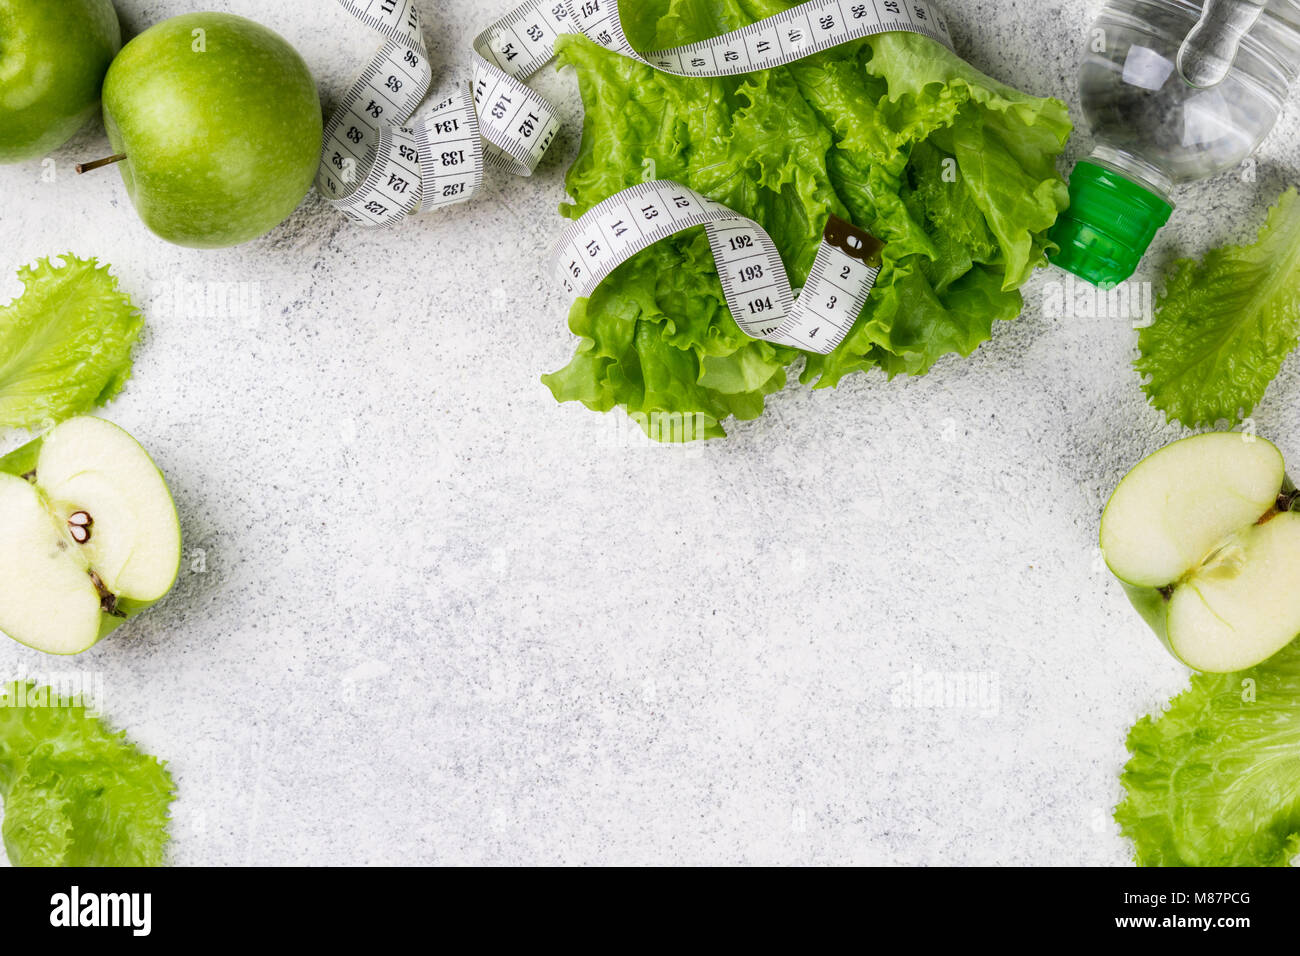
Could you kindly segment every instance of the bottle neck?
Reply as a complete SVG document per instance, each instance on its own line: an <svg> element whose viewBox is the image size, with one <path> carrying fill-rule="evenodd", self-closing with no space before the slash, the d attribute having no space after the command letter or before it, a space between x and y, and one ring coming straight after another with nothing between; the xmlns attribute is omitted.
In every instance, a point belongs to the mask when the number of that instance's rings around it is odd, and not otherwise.
<svg viewBox="0 0 1300 956"><path fill-rule="evenodd" d="M1122 175L1169 203L1174 182L1156 166L1122 149L1105 144L1098 144L1089 157L1089 161Z"/></svg>
<svg viewBox="0 0 1300 956"><path fill-rule="evenodd" d="M1166 223L1172 210L1172 204L1152 188L1153 173L1148 164L1133 164L1124 154L1103 153L1077 163L1069 178L1070 206L1059 216L1049 236L1058 249L1051 256L1054 263L1100 287L1108 288L1127 279L1132 275L1158 229ZM1127 168L1121 170L1112 159L1119 159Z"/></svg>

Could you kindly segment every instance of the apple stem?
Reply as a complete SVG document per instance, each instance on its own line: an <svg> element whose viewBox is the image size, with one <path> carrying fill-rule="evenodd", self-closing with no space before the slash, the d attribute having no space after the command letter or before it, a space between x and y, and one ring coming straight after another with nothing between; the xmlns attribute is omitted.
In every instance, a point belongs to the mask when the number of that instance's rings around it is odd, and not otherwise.
<svg viewBox="0 0 1300 956"><path fill-rule="evenodd" d="M88 573L101 598L101 610L105 613L117 617L126 617L125 613L117 608L117 596L109 591L100 577L94 570L90 570Z"/></svg>
<svg viewBox="0 0 1300 956"><path fill-rule="evenodd" d="M78 164L74 167L77 174L83 174L105 166L121 162L127 158L126 154L115 154L88 163Z"/></svg>

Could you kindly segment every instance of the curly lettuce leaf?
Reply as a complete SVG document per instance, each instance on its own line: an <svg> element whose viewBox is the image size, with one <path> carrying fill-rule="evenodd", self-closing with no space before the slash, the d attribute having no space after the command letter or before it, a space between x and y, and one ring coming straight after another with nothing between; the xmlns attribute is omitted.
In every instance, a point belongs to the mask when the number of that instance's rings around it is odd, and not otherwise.
<svg viewBox="0 0 1300 956"><path fill-rule="evenodd" d="M113 733L99 718L88 715L81 704L29 683L9 682L0 692L0 797L4 801L3 840L11 864L25 866L162 866L168 838L168 808L174 797L174 783L164 764L139 750L120 733Z"/></svg>
<svg viewBox="0 0 1300 956"><path fill-rule="evenodd" d="M1263 664L1237 674L1195 674L1189 689L1174 699L1168 711L1156 718L1144 717L1129 732L1128 747L1132 754L1121 777L1126 795L1114 814L1124 834L1133 840L1136 860L1140 865L1234 866L1286 866L1300 853L1300 642L1296 642Z"/></svg>
<svg viewBox="0 0 1300 956"><path fill-rule="evenodd" d="M91 411L114 398L130 376L131 351L143 328L143 318L105 266L67 254L58 266L45 258L17 273L26 290L0 310L0 426L28 428L51 424Z"/></svg>
<svg viewBox="0 0 1300 956"><path fill-rule="evenodd" d="M1072 127L1063 104L1017 92L984 76L933 40L910 34L886 34L834 48L782 68L736 77L704 79L671 77L599 47L580 36L565 36L558 45L561 61L576 68L586 114L581 148L566 180L573 203L560 211L573 219L608 196L648 178L674 178L760 222L774 239L796 289L805 281L829 213L850 219L886 240L883 269L863 316L841 346L829 356L807 354L745 337L730 315L701 229L684 232L636 255L614 272L590 298L574 304L568 324L581 341L569 366L543 378L558 400L577 400L599 411L622 407L643 424L655 415L688 415L706 423L693 437L720 437L725 419L759 416L767 395L785 386L787 366L804 356L803 380L831 387L851 372L881 367L887 374L923 374L947 353L968 354L990 336L993 322L1018 316L1022 303L1018 288L1051 250L1045 234L1069 198L1054 164ZM623 11L629 36L640 49L661 48L716 36L793 6L776 0L651 0Z"/></svg>
<svg viewBox="0 0 1300 956"><path fill-rule="evenodd" d="M1200 260L1186 259L1178 261L1156 305L1154 323L1140 331L1137 370L1148 379L1142 386L1154 406L1189 427L1215 424L1220 418L1235 422L1251 413L1300 337L1300 205L1295 188L1282 193L1253 244L1214 249Z"/></svg>

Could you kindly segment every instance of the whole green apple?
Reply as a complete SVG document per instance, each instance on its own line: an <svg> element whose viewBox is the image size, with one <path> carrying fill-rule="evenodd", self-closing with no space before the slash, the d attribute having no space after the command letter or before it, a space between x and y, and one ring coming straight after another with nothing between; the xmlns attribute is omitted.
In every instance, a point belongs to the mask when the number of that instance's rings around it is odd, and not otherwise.
<svg viewBox="0 0 1300 956"><path fill-rule="evenodd" d="M133 204L146 226L165 240L184 246L211 248L234 245L264 235L290 215L310 188L318 165L322 139L322 111L313 76L299 54L280 36L251 20L228 14L198 13L174 17L150 28L126 44L109 69L103 89L104 120L115 154L124 155L118 166Z"/></svg>
<svg viewBox="0 0 1300 956"><path fill-rule="evenodd" d="M121 44L120 25L111 0L0 0L0 163L13 163L42 156L65 143L96 114L104 75Z"/></svg>

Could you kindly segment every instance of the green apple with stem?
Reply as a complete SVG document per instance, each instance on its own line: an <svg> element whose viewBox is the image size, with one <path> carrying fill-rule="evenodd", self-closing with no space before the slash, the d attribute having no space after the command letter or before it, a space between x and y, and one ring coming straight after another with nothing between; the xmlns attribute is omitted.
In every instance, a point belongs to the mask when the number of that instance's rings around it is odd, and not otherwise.
<svg viewBox="0 0 1300 956"><path fill-rule="evenodd" d="M174 503L161 473L145 450L120 427L97 417L72 418L0 460L0 527L5 531L0 553L0 631L28 646L52 654L75 654L85 651L126 621L166 596L179 574L182 537Z"/></svg>
<svg viewBox="0 0 1300 956"><path fill-rule="evenodd" d="M97 114L103 77L121 45L120 25L111 0L0 0L0 163L13 163L41 157L62 145Z"/></svg>
<svg viewBox="0 0 1300 956"><path fill-rule="evenodd" d="M267 233L294 212L312 184L319 161L322 138L322 110L314 79L300 55L278 34L251 20L228 14L195 12L158 23L131 40L112 63L104 82L102 112L114 155L78 168L79 173L116 162L134 206L146 226L163 239L186 247L213 248L244 243Z"/></svg>
<svg viewBox="0 0 1300 956"><path fill-rule="evenodd" d="M1194 669L1209 672L1235 672L1263 662L1300 635L1300 495L1285 474L1283 456L1273 444L1252 434L1207 433L1180 440L1148 456L1129 472L1112 494L1101 519L1100 544L1106 563L1123 584L1130 600L1175 656Z"/></svg>

